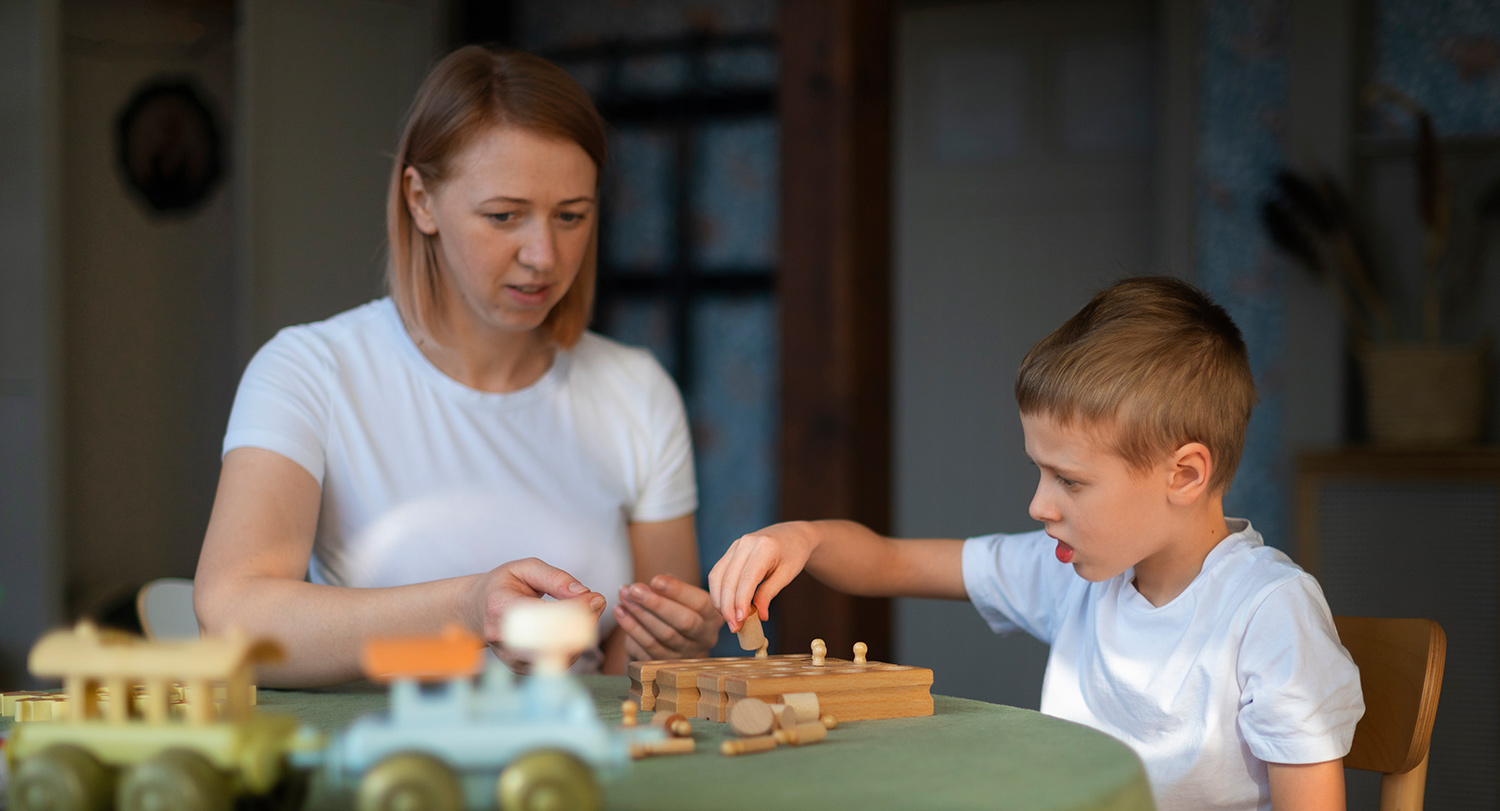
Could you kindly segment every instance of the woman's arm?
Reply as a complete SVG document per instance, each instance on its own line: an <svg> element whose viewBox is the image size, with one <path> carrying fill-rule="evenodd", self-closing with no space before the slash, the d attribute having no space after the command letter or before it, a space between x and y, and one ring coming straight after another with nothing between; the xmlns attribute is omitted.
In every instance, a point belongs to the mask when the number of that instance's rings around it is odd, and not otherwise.
<svg viewBox="0 0 1500 811"><path fill-rule="evenodd" d="M1312 764L1289 764L1267 763L1273 811L1343 811L1345 807L1345 785L1342 759Z"/></svg>
<svg viewBox="0 0 1500 811"><path fill-rule="evenodd" d="M635 522L629 526L635 582L622 588L614 615L619 624L617 651L612 650L608 639L605 648L605 672L623 672L624 660L621 654L633 660L698 657L705 654L716 641L722 620L705 591L699 587L700 575L693 513L679 518L658 522Z"/></svg>
<svg viewBox="0 0 1500 811"><path fill-rule="evenodd" d="M285 662L260 669L261 682L268 686L311 686L348 681L360 677L359 659L362 642L371 635L432 633L453 622L498 646L500 617L510 603L547 594L560 599L585 598L597 615L606 601L563 572L534 559L508 563L487 573L392 588L369 589L326 586L303 582L314 540L321 495L319 484L299 465L272 451L248 447L231 450L226 456L195 579L194 606L202 630L217 634L235 625L251 635L275 638L287 652Z"/></svg>

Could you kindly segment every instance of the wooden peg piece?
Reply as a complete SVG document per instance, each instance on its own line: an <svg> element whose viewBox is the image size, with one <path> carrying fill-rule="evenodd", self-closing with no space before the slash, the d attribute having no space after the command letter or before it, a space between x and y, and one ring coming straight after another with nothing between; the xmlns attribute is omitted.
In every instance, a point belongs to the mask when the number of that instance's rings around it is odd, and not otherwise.
<svg viewBox="0 0 1500 811"><path fill-rule="evenodd" d="M834 716L830 714L823 714L819 720L824 727L829 730L836 728L837 722Z"/></svg>
<svg viewBox="0 0 1500 811"><path fill-rule="evenodd" d="M696 742L690 738L673 738L663 741L632 744L630 751L632 759L639 759L650 756L691 753L695 750Z"/></svg>
<svg viewBox="0 0 1500 811"><path fill-rule="evenodd" d="M637 726L637 720L638 708L634 701L628 700L621 703L622 725L629 727Z"/></svg>
<svg viewBox="0 0 1500 811"><path fill-rule="evenodd" d="M823 639L814 639L811 644L812 666L821 667L825 666L825 658L827 654L827 646Z"/></svg>
<svg viewBox="0 0 1500 811"><path fill-rule="evenodd" d="M673 737L687 737L692 735L692 724L682 713L675 713L657 712L652 720L653 725L666 729Z"/></svg>
<svg viewBox="0 0 1500 811"><path fill-rule="evenodd" d="M721 752L726 756L734 756L742 754L768 751L775 748L778 743L777 738L772 735L725 740L721 745Z"/></svg>
<svg viewBox="0 0 1500 811"><path fill-rule="evenodd" d="M788 728L796 725L797 721L795 709L783 703L769 704L772 713L773 729Z"/></svg>
<svg viewBox="0 0 1500 811"><path fill-rule="evenodd" d="M767 658L768 642L764 634L760 619L752 606L752 611L742 624L738 633L739 644L743 650L754 651L756 658Z"/></svg>
<svg viewBox="0 0 1500 811"><path fill-rule="evenodd" d="M854 664L865 664L868 647L864 642L856 642L853 646Z"/></svg>
<svg viewBox="0 0 1500 811"><path fill-rule="evenodd" d="M813 693L789 693L781 695L781 702L792 708L795 714L797 724L803 724L817 721L821 715L817 695Z"/></svg>
<svg viewBox="0 0 1500 811"><path fill-rule="evenodd" d="M777 731L773 735L779 743L796 746L819 742L826 738L828 730L822 723L816 722L800 724L794 727Z"/></svg>
<svg viewBox="0 0 1500 811"><path fill-rule="evenodd" d="M757 736L769 733L773 725L773 715L769 705L758 698L744 698L734 703L729 709L728 722L735 733L743 737Z"/></svg>

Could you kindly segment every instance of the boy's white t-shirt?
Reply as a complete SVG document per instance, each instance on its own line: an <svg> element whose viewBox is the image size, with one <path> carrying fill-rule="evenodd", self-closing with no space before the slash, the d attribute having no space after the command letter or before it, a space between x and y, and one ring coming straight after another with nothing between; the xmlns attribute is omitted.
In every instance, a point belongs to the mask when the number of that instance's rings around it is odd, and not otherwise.
<svg viewBox="0 0 1500 811"><path fill-rule="evenodd" d="M505 394L468 389L432 365L407 335L393 302L385 297L321 322L283 329L255 355L240 382L222 451L248 446L271 450L301 465L322 485L322 499L309 575L313 582L356 587L395 586L487 571L507 561L534 556L566 571L614 603L619 589L633 579L628 523L669 520L694 512L697 502L691 446L683 404L676 386L650 353L587 332L571 350L558 352L550 369L530 387ZM601 635L614 626L606 609Z"/></svg>
<svg viewBox="0 0 1500 811"><path fill-rule="evenodd" d="M1266 763L1317 763L1346 756L1364 707L1358 671L1340 642L1320 586L1281 552L1265 545L1246 520L1229 519L1231 534L1213 549L1189 588L1166 605L1154 607L1133 587L1134 571L1092 584L1055 559L1056 542L1043 532L970 538L962 549L963 578L971 601L996 633L1024 630L1050 645L1040 711L1104 731L1131 745L1143 760L1161 810L1271 809Z"/></svg>

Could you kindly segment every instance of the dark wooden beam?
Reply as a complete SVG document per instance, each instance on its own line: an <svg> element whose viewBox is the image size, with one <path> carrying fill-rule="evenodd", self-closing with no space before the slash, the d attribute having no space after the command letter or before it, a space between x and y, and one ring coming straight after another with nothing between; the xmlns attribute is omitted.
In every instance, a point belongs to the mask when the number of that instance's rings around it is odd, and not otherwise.
<svg viewBox="0 0 1500 811"><path fill-rule="evenodd" d="M781 77L780 91L782 260L777 286L781 323L781 404L780 513L784 519L847 518L883 533L890 531L890 252L892 10L887 0L784 0L780 5ZM812 638L825 638L831 655L848 659L854 641L866 641L873 659L891 660L889 600L846 597L802 576L789 586L774 606L781 650L805 652Z"/></svg>

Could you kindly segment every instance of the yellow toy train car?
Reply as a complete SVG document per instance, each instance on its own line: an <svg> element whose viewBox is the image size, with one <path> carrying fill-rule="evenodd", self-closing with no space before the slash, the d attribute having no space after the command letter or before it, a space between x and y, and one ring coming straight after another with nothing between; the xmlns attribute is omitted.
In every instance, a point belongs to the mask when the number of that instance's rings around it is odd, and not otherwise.
<svg viewBox="0 0 1500 811"><path fill-rule="evenodd" d="M66 707L48 723L17 723L3 749L12 773L6 796L11 810L69 809L77 811L228 811L240 797L277 798L298 780L286 763L300 724L292 717L255 713L251 677L256 663L280 660L281 652L274 643L241 635L176 642L151 642L82 622L72 630L50 632L33 647L28 664L34 676L63 679ZM179 713L172 711L173 693L187 696ZM216 687L222 690L222 702L214 701ZM100 702L100 686L110 699Z"/></svg>

